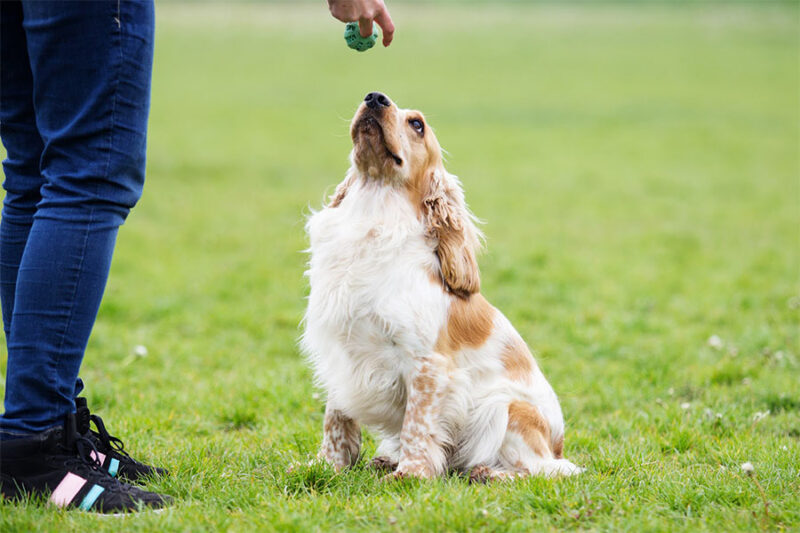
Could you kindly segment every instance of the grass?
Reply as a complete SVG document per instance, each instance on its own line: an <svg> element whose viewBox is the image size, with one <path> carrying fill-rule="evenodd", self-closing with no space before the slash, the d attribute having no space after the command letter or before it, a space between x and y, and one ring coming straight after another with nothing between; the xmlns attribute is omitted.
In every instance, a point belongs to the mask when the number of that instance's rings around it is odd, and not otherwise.
<svg viewBox="0 0 800 533"><path fill-rule="evenodd" d="M0 505L1 531L130 530L186 531L213 530L521 531L570 529L651 531L796 530L800 527L800 196L799 11L796 5L500 6L394 6L398 32L393 46L359 55L343 45L340 26L319 5L231 6L159 4L146 194L121 231L108 290L82 367L89 402L139 457L169 467L173 475L148 486L175 496L177 504L163 514L112 520L25 503ZM567 420L566 455L589 471L571 479L531 479L512 484L469 486L461 478L383 484L362 465L340 476L321 466L287 473L288 466L313 454L320 440L323 403L295 346L305 301L303 217L344 174L349 146L347 121L366 92L378 89L403 105L424 110L449 154L448 169L462 177L474 213L487 222L488 251L481 259L484 292L521 330L560 397ZM745 461L754 464L755 478L739 470ZM365 453L372 454L376 443L367 436Z"/></svg>

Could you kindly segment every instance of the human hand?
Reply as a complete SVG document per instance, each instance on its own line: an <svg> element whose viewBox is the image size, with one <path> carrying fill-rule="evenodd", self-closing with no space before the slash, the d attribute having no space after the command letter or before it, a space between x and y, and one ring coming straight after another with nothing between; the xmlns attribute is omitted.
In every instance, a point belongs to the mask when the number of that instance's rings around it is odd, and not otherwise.
<svg viewBox="0 0 800 533"><path fill-rule="evenodd" d="M365 38L373 34L373 21L379 25L383 34L383 45L388 46L392 41L395 28L392 20L383 0L328 0L329 9L333 17L343 22L358 22L360 35Z"/></svg>

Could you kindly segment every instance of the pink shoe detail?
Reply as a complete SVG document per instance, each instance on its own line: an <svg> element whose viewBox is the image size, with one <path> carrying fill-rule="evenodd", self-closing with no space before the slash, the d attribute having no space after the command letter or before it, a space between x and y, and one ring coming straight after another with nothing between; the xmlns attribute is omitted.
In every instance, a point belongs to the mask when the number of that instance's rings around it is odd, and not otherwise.
<svg viewBox="0 0 800 533"><path fill-rule="evenodd" d="M50 501L60 508L69 505L87 481L87 480L70 472L68 472L50 496Z"/></svg>

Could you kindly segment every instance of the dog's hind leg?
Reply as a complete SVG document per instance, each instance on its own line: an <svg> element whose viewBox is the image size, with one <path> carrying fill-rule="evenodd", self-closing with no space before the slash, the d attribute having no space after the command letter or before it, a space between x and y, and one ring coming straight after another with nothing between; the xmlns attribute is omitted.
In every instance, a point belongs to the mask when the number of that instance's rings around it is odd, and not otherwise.
<svg viewBox="0 0 800 533"><path fill-rule="evenodd" d="M549 426L536 407L526 402L514 401L509 406L509 418L505 437L499 453L499 461L503 466L504 471L526 475L542 475L546 476L571 475L580 473L584 470L561 457L563 440L559 438L556 443L552 443Z"/></svg>
<svg viewBox="0 0 800 533"><path fill-rule="evenodd" d="M579 467L569 461L564 459L557 459L553 460L541 460L532 462L529 469L519 471L498 469L483 465L476 466L469 471L468 479L470 483L487 483L497 481L506 481L525 478L534 475L543 475L547 477L551 477L561 475L567 476L580 473L585 470Z"/></svg>
<svg viewBox="0 0 800 533"><path fill-rule="evenodd" d="M348 417L340 410L333 408L329 402L326 408L323 431L323 440L319 454L321 458L332 464L337 471L355 465L359 458L361 443L361 433L359 425L356 421Z"/></svg>

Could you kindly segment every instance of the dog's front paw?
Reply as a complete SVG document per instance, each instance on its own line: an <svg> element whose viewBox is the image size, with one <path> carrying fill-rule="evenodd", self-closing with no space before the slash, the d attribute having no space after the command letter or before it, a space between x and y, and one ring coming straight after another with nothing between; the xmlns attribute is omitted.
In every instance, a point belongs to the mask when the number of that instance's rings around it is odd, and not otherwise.
<svg viewBox="0 0 800 533"><path fill-rule="evenodd" d="M384 472L392 472L397 469L399 463L387 456L377 456L372 459L369 464L369 468L379 471Z"/></svg>
<svg viewBox="0 0 800 533"><path fill-rule="evenodd" d="M485 465L478 465L473 468L469 473L469 483L474 483L485 484L489 482L493 477L495 473L493 469Z"/></svg>

